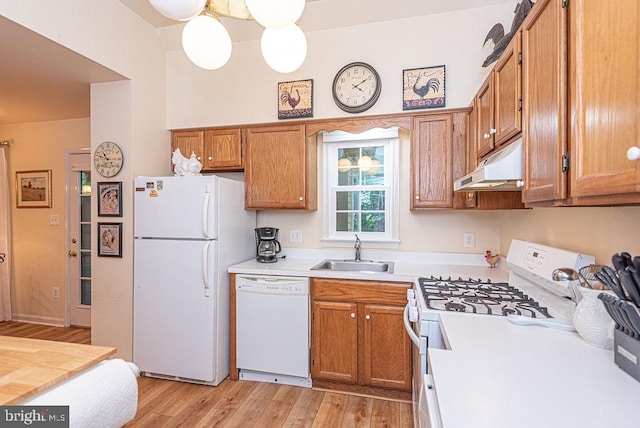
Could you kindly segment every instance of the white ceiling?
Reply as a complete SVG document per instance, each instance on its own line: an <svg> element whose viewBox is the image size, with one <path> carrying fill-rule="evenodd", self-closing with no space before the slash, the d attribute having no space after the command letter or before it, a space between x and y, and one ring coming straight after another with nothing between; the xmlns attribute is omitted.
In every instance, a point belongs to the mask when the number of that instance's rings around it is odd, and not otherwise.
<svg viewBox="0 0 640 428"><path fill-rule="evenodd" d="M76 53L0 16L0 104L0 125L7 124L89 117L89 84L124 79L120 75ZM517 0L309 0L304 12L298 23L304 31L311 31L426 15L513 2ZM182 24L163 17L145 0L118 0L156 28ZM229 18L221 18L231 33L232 40L236 41L259 38L261 27L255 23L247 23Z"/></svg>

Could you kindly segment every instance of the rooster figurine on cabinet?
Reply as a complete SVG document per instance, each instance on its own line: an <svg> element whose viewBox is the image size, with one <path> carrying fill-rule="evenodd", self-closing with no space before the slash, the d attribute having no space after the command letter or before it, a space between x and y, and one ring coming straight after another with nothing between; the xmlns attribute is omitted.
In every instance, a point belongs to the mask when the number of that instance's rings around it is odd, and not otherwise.
<svg viewBox="0 0 640 428"><path fill-rule="evenodd" d="M490 268L495 268L499 260L499 254L493 255L492 254L491 250L486 250L485 255L485 259L490 266Z"/></svg>
<svg viewBox="0 0 640 428"><path fill-rule="evenodd" d="M200 172L202 168L202 164L197 158L197 157L193 151L189 159L183 156L179 148L177 148L173 153L172 159L172 163L174 166L174 176L190 176L201 175Z"/></svg>

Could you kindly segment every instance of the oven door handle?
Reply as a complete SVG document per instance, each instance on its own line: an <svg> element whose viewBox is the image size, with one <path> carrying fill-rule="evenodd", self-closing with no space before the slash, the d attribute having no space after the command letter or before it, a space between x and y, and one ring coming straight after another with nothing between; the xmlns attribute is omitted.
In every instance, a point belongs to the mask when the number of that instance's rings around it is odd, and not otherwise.
<svg viewBox="0 0 640 428"><path fill-rule="evenodd" d="M426 353L427 344L426 342L426 338L422 337L418 337L413 330L409 320L409 312L410 306L408 303L405 307L403 315L403 320L405 329L411 340L419 350L420 354Z"/></svg>

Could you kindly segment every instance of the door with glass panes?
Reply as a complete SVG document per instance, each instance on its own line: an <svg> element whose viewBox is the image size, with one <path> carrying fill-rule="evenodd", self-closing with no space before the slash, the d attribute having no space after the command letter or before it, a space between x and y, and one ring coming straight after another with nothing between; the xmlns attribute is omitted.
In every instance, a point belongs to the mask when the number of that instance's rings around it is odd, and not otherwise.
<svg viewBox="0 0 640 428"><path fill-rule="evenodd" d="M69 278L69 294L67 300L70 325L87 327L91 327L91 187L90 156L86 154L71 154L69 158L69 204L68 209L69 217L68 242Z"/></svg>

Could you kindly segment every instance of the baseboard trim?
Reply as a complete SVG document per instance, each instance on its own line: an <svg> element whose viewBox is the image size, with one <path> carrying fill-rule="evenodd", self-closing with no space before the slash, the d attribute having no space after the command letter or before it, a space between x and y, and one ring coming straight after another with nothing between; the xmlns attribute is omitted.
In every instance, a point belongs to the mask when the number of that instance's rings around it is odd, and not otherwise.
<svg viewBox="0 0 640 428"><path fill-rule="evenodd" d="M64 319L49 317L20 314L12 314L12 321L16 321L21 322L51 326L60 327L64 327Z"/></svg>

